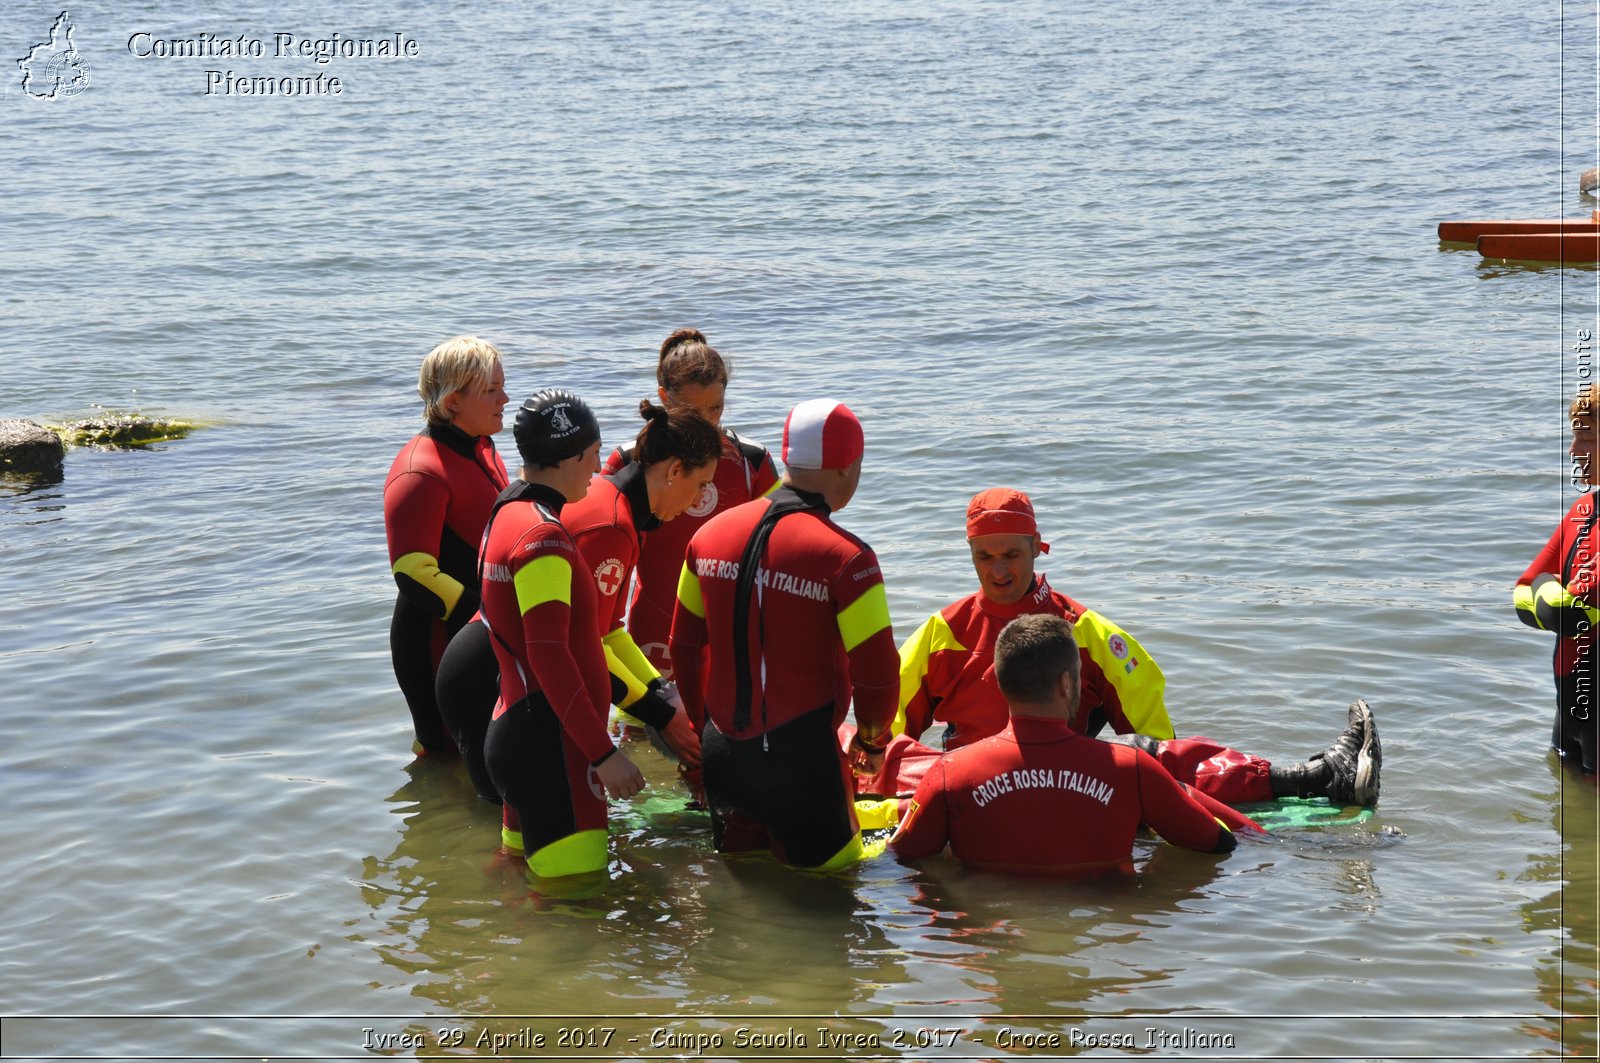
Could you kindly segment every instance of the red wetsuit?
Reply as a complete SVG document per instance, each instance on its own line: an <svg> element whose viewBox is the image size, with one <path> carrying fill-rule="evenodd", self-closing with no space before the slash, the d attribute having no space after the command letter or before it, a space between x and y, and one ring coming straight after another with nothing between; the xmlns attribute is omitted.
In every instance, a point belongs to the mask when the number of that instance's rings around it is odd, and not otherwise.
<svg viewBox="0 0 1600 1063"><path fill-rule="evenodd" d="M1115 870L1132 870L1131 849L1139 825L1146 824L1172 844L1202 852L1225 852L1234 848L1235 838L1147 753L1130 747L1096 741L1078 734L1065 720L1018 716L999 734L946 754L929 769L890 845L901 858L917 859L937 854L948 844L958 860L982 868L1098 877Z"/></svg>
<svg viewBox="0 0 1600 1063"><path fill-rule="evenodd" d="M995 604L980 591L959 600L928 619L901 647L900 710L894 730L919 738L935 721L955 727L946 744L951 750L1000 732L1009 722L1009 712L993 671L994 646L1000 632L1016 616L1037 613L1060 616L1071 622L1080 650L1080 702L1072 726L1080 733L1094 737L1108 724L1117 735L1141 734L1158 740L1156 758L1178 779L1223 802L1233 804L1271 800L1270 762L1200 737L1176 740L1164 703L1164 678L1158 665L1132 636L1093 610L1052 589L1041 573L1021 600L1011 605Z"/></svg>
<svg viewBox="0 0 1600 1063"><path fill-rule="evenodd" d="M482 613L491 632L500 673L500 698L486 738L485 758L490 777L519 820L529 864L540 875L551 876L603 869L606 858L606 805L604 792L591 767L616 752L607 732L611 684L599 632L599 606L593 581L570 535L559 520L563 500L555 490L518 481L502 495L483 547Z"/></svg>
<svg viewBox="0 0 1600 1063"><path fill-rule="evenodd" d="M837 744L836 731L853 699L857 724L870 739L886 732L896 709L897 661L879 564L870 546L832 523L821 497L782 487L767 498L747 503L711 519L690 541L685 557L671 639L680 692L693 718L704 723L704 776L720 847L728 848L723 827L732 812L744 812L766 826L785 861L805 867L824 866L858 833L851 800L850 770ZM771 528L753 571L746 571L746 548ZM747 595L739 594L741 571L745 571ZM763 520L781 512L788 514L767 525Z"/></svg>
<svg viewBox="0 0 1600 1063"><path fill-rule="evenodd" d="M634 642L663 676L673 675L669 638L679 575L689 540L712 516L769 493L779 480L769 453L759 445L744 440L729 428L721 428L723 450L712 481L694 505L671 521L651 530L639 548L634 586L627 607L627 628ZM634 462L634 445L613 451L602 471L610 476Z"/></svg>
<svg viewBox="0 0 1600 1063"><path fill-rule="evenodd" d="M391 651L396 675L412 715L417 739L427 751L451 748L452 743L439 715L434 689L436 668L450 638L477 610L479 595L475 570L479 541L496 497L508 484L507 471L490 437L471 437L452 425L429 425L401 449L388 474L384 495L385 525L391 566L399 591L391 627Z"/></svg>
<svg viewBox="0 0 1600 1063"><path fill-rule="evenodd" d="M1578 496L1552 536L1518 580L1516 600L1519 614L1530 626L1543 627L1534 614L1530 588L1540 575L1553 575L1575 603L1550 619L1549 628L1558 634L1552 661L1558 700L1552 747L1564 757L1580 760L1584 771L1596 772L1600 705L1597 698L1596 628L1584 609L1600 606L1600 589L1597 585L1596 553L1600 550L1600 536L1595 533L1596 514L1595 493L1591 491Z"/></svg>
<svg viewBox="0 0 1600 1063"><path fill-rule="evenodd" d="M657 700L645 697L648 685L660 675L624 626L625 592L639 561L643 544L668 526L651 514L643 466L631 462L616 473L594 478L584 499L566 505L561 520L577 544L587 572L599 593L599 628L613 680L612 701L655 727L666 726L672 711Z"/></svg>

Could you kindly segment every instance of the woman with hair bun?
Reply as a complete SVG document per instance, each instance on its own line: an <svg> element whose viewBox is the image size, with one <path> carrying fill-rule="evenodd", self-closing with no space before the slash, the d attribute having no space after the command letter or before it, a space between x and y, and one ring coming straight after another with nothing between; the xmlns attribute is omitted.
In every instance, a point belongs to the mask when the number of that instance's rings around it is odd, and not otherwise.
<svg viewBox="0 0 1600 1063"><path fill-rule="evenodd" d="M680 520L683 513L703 495L715 474L723 452L722 437L713 424L693 409L670 410L645 400L638 407L646 425L630 448L633 458L617 471L594 479L586 496L567 507L563 519L592 574L600 601L601 635L612 676L612 702L659 734L673 755L692 768L699 763L699 742L672 685L647 658L623 623L625 592L650 541Z"/></svg>
<svg viewBox="0 0 1600 1063"><path fill-rule="evenodd" d="M670 677L673 673L668 644L680 570L690 537L715 514L770 493L778 484L778 474L768 451L721 424L729 376L728 364L698 329L684 328L674 331L661 345L657 367L658 399L669 411L694 410L718 430L721 452L710 483L677 518L648 535L641 546L632 595L628 603L627 629L635 644L662 675ZM603 469L608 474L618 473L636 459L637 442L612 452Z"/></svg>
<svg viewBox="0 0 1600 1063"><path fill-rule="evenodd" d="M395 675L413 717L416 753L447 751L454 743L441 718L435 695L435 673L448 641L478 610L479 589L475 571L480 537L497 496L508 484L508 473L491 439L503 427L503 409L508 401L501 355L492 344L476 336L459 336L439 344L423 359L417 390L423 401L426 427L403 448L391 466L384 489L384 520L392 573L399 588L389 635Z"/></svg>

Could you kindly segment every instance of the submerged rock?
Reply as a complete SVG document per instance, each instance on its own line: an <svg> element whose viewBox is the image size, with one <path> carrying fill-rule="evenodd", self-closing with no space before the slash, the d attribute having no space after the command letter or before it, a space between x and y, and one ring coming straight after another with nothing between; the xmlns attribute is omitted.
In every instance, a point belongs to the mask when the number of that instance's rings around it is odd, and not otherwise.
<svg viewBox="0 0 1600 1063"><path fill-rule="evenodd" d="M0 419L0 472L36 474L58 473L61 469L65 450L62 440L53 431L30 420L22 419Z"/></svg>
<svg viewBox="0 0 1600 1063"><path fill-rule="evenodd" d="M109 414L105 416L80 420L61 426L57 430L68 444L76 446L104 446L135 447L172 439L183 438L196 427L188 422L150 418L136 414Z"/></svg>

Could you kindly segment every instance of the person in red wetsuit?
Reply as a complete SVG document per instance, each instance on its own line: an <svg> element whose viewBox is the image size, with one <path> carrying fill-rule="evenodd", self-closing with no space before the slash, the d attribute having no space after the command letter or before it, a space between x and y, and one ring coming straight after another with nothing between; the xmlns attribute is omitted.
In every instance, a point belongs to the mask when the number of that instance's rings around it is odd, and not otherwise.
<svg viewBox="0 0 1600 1063"><path fill-rule="evenodd" d="M1520 619L1530 626L1557 634L1553 663L1557 701L1551 746L1564 760L1594 775L1600 743L1600 703L1596 702L1597 656L1595 652L1596 627L1600 622L1600 589L1596 583L1596 556L1600 543L1595 531L1597 512L1594 488L1600 483L1600 385L1590 384L1569 405L1574 480L1583 487L1547 543L1516 582L1513 603Z"/></svg>
<svg viewBox="0 0 1600 1063"><path fill-rule="evenodd" d="M1148 826L1174 845L1204 853L1227 853L1236 846L1235 836L1144 750L1085 738L1073 725L1080 712L1081 659L1071 622L1060 616L1035 613L1014 619L999 633L994 652L996 678L1009 706L1009 722L999 733L946 753L927 772L889 846L900 859L918 860L949 849L961 862L985 869L1050 873L1090 879L1119 870L1132 871L1132 845L1140 825Z"/></svg>
<svg viewBox="0 0 1600 1063"><path fill-rule="evenodd" d="M627 601L627 629L631 638L663 677L673 677L669 638L679 575L688 541L703 524L717 514L771 492L779 480L768 450L721 424L729 379L727 363L699 330L686 328L674 331L661 345L657 370L658 398L670 410L695 410L721 432L721 454L711 481L676 519L651 532L641 544L631 596ZM636 443L612 451L603 468L607 476L619 472L636 459Z"/></svg>
<svg viewBox="0 0 1600 1063"><path fill-rule="evenodd" d="M565 504L583 498L598 467L599 427L589 406L570 392L546 389L527 400L517 414L513 430L522 462L518 479L497 498L485 532L480 559L483 620L491 636L500 676L500 697L485 739L485 761L489 774L518 826L529 869L542 880L603 872L607 861L606 796L629 797L644 787L642 773L612 742L607 729L611 684L600 633L600 604L588 567L560 518Z"/></svg>
<svg viewBox="0 0 1600 1063"><path fill-rule="evenodd" d="M600 629L612 678L612 702L644 724L651 739L668 755L690 767L699 764L699 740L671 684L659 675L622 626L623 594L646 533L659 529L698 498L722 451L718 431L692 410L672 414L645 401L640 412L650 422L637 444L645 457L614 474L594 480L586 496L563 509L561 519L585 558L586 570L600 592ZM471 622L453 637L438 668L437 699L440 711L455 737L479 797L495 803L502 801L484 763L483 744L499 689L492 640L481 622ZM506 815L506 845L520 849L514 813Z"/></svg>
<svg viewBox="0 0 1600 1063"><path fill-rule="evenodd" d="M390 563L398 591L389 635L395 674L413 719L417 753L452 750L454 743L441 718L435 695L435 673L450 637L474 615L480 598L475 577L478 543L496 496L508 485L507 471L490 438L503 427L502 411L508 400L501 357L493 345L472 335L442 342L424 358L417 388L423 400L426 427L401 450L389 470L384 493L384 513Z"/></svg>
<svg viewBox="0 0 1600 1063"><path fill-rule="evenodd" d="M1359 699L1348 709L1348 726L1329 749L1306 762L1280 767L1202 737L1176 739L1164 702L1164 678L1158 665L1131 635L1096 612L1051 588L1043 574L1035 574L1034 560L1050 548L1039 535L1031 500L1020 490L993 487L974 496L967 511L968 544L981 589L931 616L901 647L899 710L893 730L917 738L936 722L946 723L945 747L951 750L996 734L1010 719L992 668L995 640L1005 624L1019 615L1043 613L1062 617L1071 623L1079 646L1081 690L1072 724L1078 732L1093 737L1109 725L1121 741L1145 747L1174 777L1229 805L1270 800L1276 796L1322 796L1363 806L1377 803L1382 752L1370 708ZM888 780L863 783L863 792L887 788Z"/></svg>
<svg viewBox="0 0 1600 1063"><path fill-rule="evenodd" d="M860 769L877 769L896 706L897 659L879 563L871 547L830 519L855 495L865 444L860 422L847 406L830 400L813 400L796 405L787 418L783 441L784 480L777 492L713 517L692 537L685 555L670 641L684 703L702 727L704 784L718 850L748 847L741 837L752 820L761 826L780 860L795 866L827 870L849 866L866 853L853 809L851 767L835 736L853 699L856 727L851 754Z"/></svg>
<svg viewBox="0 0 1600 1063"><path fill-rule="evenodd" d="M639 413L648 422L631 449L635 458L617 472L594 479L586 496L567 507L562 518L579 549L600 596L600 630L612 676L613 703L655 732L652 739L664 739L669 751L690 768L699 764L699 740L673 687L640 650L623 623L627 587L646 543L674 523L711 482L722 453L722 437L713 425L692 409L671 412L644 400Z"/></svg>

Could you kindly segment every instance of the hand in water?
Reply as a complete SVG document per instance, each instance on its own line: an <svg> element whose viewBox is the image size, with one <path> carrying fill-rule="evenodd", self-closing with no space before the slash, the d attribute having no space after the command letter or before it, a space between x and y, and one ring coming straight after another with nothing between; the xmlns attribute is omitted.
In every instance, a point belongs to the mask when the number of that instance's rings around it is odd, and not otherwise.
<svg viewBox="0 0 1600 1063"><path fill-rule="evenodd" d="M620 750L595 767L595 772L609 797L624 798L631 797L643 789L645 781L641 771Z"/></svg>
<svg viewBox="0 0 1600 1063"><path fill-rule="evenodd" d="M685 768L698 768L701 763L701 741L680 701L672 718L661 731L662 737Z"/></svg>

